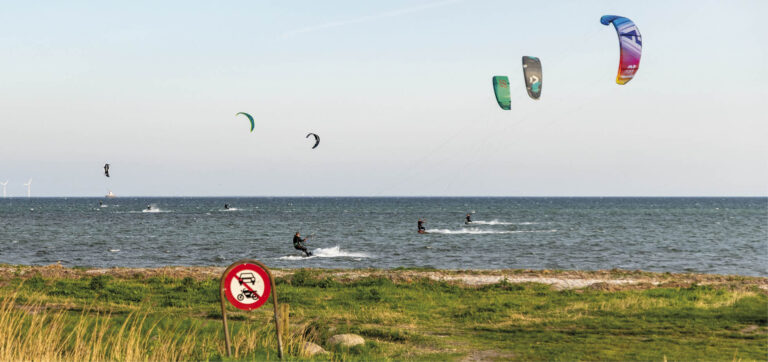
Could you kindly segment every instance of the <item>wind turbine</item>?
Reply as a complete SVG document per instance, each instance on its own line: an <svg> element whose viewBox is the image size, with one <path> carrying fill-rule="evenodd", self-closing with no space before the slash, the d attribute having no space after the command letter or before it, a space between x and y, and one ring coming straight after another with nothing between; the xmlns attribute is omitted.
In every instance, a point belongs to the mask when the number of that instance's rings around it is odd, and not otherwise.
<svg viewBox="0 0 768 362"><path fill-rule="evenodd" d="M23 186L26 186L28 190L27 191L28 198L32 197L31 196L31 185L32 179L29 179L28 183L23 184Z"/></svg>
<svg viewBox="0 0 768 362"><path fill-rule="evenodd" d="M8 183L8 181L7 179L4 183L0 183L1 187L2 185L3 191L3 198L6 198L6 187Z"/></svg>

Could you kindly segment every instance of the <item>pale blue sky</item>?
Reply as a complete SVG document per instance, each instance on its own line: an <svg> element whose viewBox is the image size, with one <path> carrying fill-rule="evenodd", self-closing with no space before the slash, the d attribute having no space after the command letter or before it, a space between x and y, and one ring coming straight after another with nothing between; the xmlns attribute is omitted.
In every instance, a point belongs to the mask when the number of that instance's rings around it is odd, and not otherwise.
<svg viewBox="0 0 768 362"><path fill-rule="evenodd" d="M768 195L768 126L765 115L768 37L762 19L768 11L767 1L425 1L250 1L10 2L0 14L0 182L9 180L8 195L26 195L22 183L33 178L32 196L100 196L111 190L119 196L383 195L624 196ZM618 43L614 29L598 23L602 14L624 15L635 21L643 35L644 47L638 75L626 86L617 86ZM541 101L527 99L519 61L522 55L540 56L545 71ZM512 111L500 111L492 95L491 76L508 75L512 84ZM253 134L244 118L233 116L243 110L258 120ZM319 133L323 143L313 151L307 132ZM111 162L113 178L105 179L100 170L105 161Z"/></svg>

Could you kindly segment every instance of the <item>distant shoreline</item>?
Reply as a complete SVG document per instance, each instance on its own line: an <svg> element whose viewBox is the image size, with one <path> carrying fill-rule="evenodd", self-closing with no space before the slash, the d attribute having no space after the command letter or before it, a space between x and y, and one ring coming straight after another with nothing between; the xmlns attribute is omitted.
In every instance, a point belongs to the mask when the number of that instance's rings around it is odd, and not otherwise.
<svg viewBox="0 0 768 362"><path fill-rule="evenodd" d="M339 282L349 282L368 277L381 277L401 282L423 279L446 282L470 287L474 287L504 282L516 284L523 283L537 283L551 285L555 290L577 289L589 287L606 290L645 289L660 287L688 287L694 285L728 286L742 288L756 287L768 294L768 277L695 273L679 273L635 271L618 269L590 271L566 270L537 270L515 269L475 270L446 270L426 268L366 269L339 269L305 268L319 278L329 277ZM120 279L128 279L158 277L175 278L192 278L196 280L218 279L226 267L200 266L170 266L154 268L131 268L127 267L99 268L65 267L60 264L38 266L1 264L0 269L0 279L17 277L28 278L38 275L47 278L69 278L73 279L98 275L107 275ZM287 277L302 269L273 268L272 272L275 278Z"/></svg>
<svg viewBox="0 0 768 362"><path fill-rule="evenodd" d="M420 196L408 195L393 195L361 196L349 195L339 196L323 195L309 196L303 195L265 196L236 196L232 195L216 196L157 196L135 195L122 195L110 198L110 200L131 199L213 199L234 198L249 199L247 198L278 199L282 198L289 199L386 199L394 198L417 199L426 199L439 198L450 199L471 198L494 199L716 199L720 198L731 199L743 199L747 198L762 199L768 199L768 195L736 195L732 196L694 195L658 196L650 195L642 196L638 195L620 196L615 195L601 196L588 195L578 196L506 196L497 195L495 196L483 195L464 195L460 196L450 195L424 195ZM34 196L30 197L22 196L13 196L9 195L4 199L9 200L48 199L105 199L106 197L102 195L80 196Z"/></svg>

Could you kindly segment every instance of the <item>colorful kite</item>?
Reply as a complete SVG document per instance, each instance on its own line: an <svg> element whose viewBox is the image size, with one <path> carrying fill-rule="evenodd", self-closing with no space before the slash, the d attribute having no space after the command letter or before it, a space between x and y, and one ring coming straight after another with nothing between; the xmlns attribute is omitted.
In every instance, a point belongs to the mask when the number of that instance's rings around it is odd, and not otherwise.
<svg viewBox="0 0 768 362"><path fill-rule="evenodd" d="M619 69L616 82L622 85L630 81L634 76L638 69L642 51L642 38L638 28L630 19L624 17L612 15L606 15L601 17L600 22L606 26L613 23L618 35L620 44L620 58Z"/></svg>

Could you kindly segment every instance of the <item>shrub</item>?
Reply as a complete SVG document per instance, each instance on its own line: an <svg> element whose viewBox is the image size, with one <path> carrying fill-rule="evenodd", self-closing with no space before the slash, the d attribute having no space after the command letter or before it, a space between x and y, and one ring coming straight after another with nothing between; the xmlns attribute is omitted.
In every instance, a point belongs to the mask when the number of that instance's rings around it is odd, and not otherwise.
<svg viewBox="0 0 768 362"><path fill-rule="evenodd" d="M106 288L107 283L111 278L110 276L104 275L100 275L92 277L89 283L89 289L90 289L94 291L100 291Z"/></svg>

